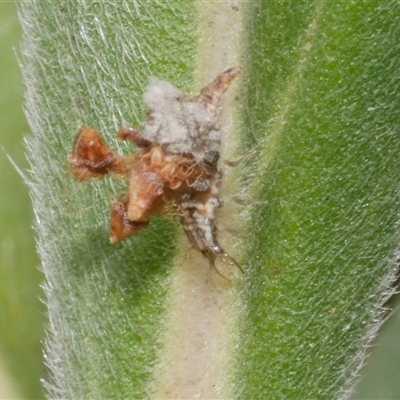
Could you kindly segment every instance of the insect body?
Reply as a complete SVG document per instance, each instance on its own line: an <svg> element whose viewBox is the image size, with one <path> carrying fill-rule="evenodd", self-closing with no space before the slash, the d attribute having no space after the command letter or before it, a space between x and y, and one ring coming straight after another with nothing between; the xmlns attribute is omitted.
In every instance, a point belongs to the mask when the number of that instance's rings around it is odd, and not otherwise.
<svg viewBox="0 0 400 400"><path fill-rule="evenodd" d="M241 269L240 265L222 249L217 240L217 229L215 221L215 213L220 204L218 197L222 174L218 167L220 140L220 133L216 124L223 95L235 77L243 71L240 67L233 67L218 75L216 79L201 90L200 95L190 98L166 81L153 81L144 95L144 100L149 109L148 117L142 126L141 133L131 127L122 128L117 135L118 139L131 141L139 148L135 153L123 157L115 153L106 146L96 130L89 127L82 128L76 138L73 154L67 158L76 178L83 182L93 177L114 173L127 176L129 180L128 189L123 199L114 203L111 209L110 238L111 243L115 243L137 233L148 225L151 215L157 213L167 215L175 214L179 216L190 243L207 258L214 270L216 257L233 262Z"/></svg>
<svg viewBox="0 0 400 400"><path fill-rule="evenodd" d="M179 210L182 224L187 236L194 248L201 252L209 261L212 268L216 270L215 261L217 257L221 257L232 262L243 272L242 268L239 263L225 252L219 244L216 236L217 230L215 222L215 210L220 206L220 202L218 198L220 179L216 176L210 189L205 193L199 193L193 196L188 196L180 205Z"/></svg>

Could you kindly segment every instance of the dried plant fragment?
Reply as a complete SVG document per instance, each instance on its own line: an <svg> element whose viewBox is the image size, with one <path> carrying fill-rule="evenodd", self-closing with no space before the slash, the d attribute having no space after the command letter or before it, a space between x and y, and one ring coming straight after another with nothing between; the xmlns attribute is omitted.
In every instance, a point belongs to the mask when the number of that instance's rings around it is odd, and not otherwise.
<svg viewBox="0 0 400 400"><path fill-rule="evenodd" d="M76 178L81 181L85 181L97 175L104 175L110 172L110 171L119 170L121 165L121 160L120 156L114 153L106 146L96 130L89 127L85 127L80 130L75 141L73 155L68 157L68 161L71 165Z"/></svg>
<svg viewBox="0 0 400 400"><path fill-rule="evenodd" d="M112 206L111 212L110 233L110 242L115 243L135 234L139 232L143 229L147 227L149 223L148 221L138 222L129 220L127 213L127 204L119 201L116 201Z"/></svg>
<svg viewBox="0 0 400 400"><path fill-rule="evenodd" d="M243 71L240 67L233 67L218 75L214 81L204 87L198 96L189 97L168 82L156 80L151 82L143 97L145 103L149 110L148 116L141 128L141 132L131 127L122 128L117 135L119 139L132 141L138 148L134 154L123 157L116 154L106 146L97 131L89 127L82 128L78 134L74 146L74 152L68 159L75 177L80 181L85 181L95 176L103 176L109 173L115 173L127 176L129 180L128 188L123 199L114 203L111 209L110 238L111 243L115 243L135 234L145 228L153 214L178 215L188 238L193 247L200 252L209 260L211 267L216 270L215 261L218 257L233 263L242 270L239 264L220 247L217 238L217 228L215 222L215 211L221 205L218 197L222 176L218 166L220 139L220 132L216 125L223 96L235 77Z"/></svg>

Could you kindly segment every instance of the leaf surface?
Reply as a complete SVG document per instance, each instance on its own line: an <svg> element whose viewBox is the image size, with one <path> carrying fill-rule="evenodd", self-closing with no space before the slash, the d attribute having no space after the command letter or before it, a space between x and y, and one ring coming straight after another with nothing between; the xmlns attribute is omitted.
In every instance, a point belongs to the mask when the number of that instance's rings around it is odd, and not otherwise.
<svg viewBox="0 0 400 400"><path fill-rule="evenodd" d="M195 2L113 2L90 3L82 0L72 3L23 3L25 38L25 78L28 85L27 109L34 136L28 140L32 169L32 190L38 222L40 254L47 279L46 290L50 321L46 352L54 381L47 386L54 395L69 397L112 398L158 396L206 396L249 398L346 398L365 358L366 347L379 327L383 306L397 273L399 187L398 84L399 56L397 34L400 11L395 2L262 2L240 3L237 12L243 13L243 35L233 51L241 54L245 72L238 97L225 108L238 120L223 143L222 154L251 154L235 171L226 174L225 193L246 195L248 201L241 209L225 204L219 219L222 224L233 224L246 239L223 239L245 267L245 276L228 285L205 273L198 284L196 262L181 261L186 248L177 223L155 217L150 228L122 244L107 244L110 194L116 196L124 190L124 183L107 179L84 184L74 181L65 162L77 130L86 125L97 128L110 146L125 154L133 148L117 143L113 137L124 120L137 127L146 115L140 98L151 75L167 80L186 92L202 86L200 69L231 61L223 17L213 25L207 7ZM196 382L207 382L209 389L188 385L188 375L196 370ZM221 3L218 16L228 12L229 3ZM199 339L195 347L190 344L197 331ZM210 47L203 44L208 33Z"/></svg>

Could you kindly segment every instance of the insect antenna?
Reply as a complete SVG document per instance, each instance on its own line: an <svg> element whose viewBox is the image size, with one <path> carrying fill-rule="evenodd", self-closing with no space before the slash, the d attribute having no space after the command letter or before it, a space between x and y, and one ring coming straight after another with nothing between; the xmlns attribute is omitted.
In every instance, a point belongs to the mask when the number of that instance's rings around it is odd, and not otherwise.
<svg viewBox="0 0 400 400"><path fill-rule="evenodd" d="M227 232L231 235L240 239L249 240L253 241L257 239L250 235L247 235L242 233L237 230L223 225L224 224L218 223L218 228L223 231Z"/></svg>
<svg viewBox="0 0 400 400"><path fill-rule="evenodd" d="M216 256L216 255L212 253L209 253L206 255L208 259L210 264L210 268L216 272L219 276L230 283L231 283L231 280L222 274L216 266L215 264ZM239 268L241 269L240 266Z"/></svg>
<svg viewBox="0 0 400 400"><path fill-rule="evenodd" d="M229 279L224 276L223 275L218 269L215 264L215 261L218 256L220 256L224 262L228 261L234 264L244 275L244 271L241 265L231 256L227 253L219 246L218 245L218 250L215 249L214 251L206 250L202 252L208 259L210 263L211 268L215 270L217 273L219 275L230 282L231 282Z"/></svg>
<svg viewBox="0 0 400 400"><path fill-rule="evenodd" d="M239 270L240 270L243 275L244 273L244 271L241 265L231 256L224 251L223 252L221 255L222 258L226 258L232 263L236 265Z"/></svg>
<svg viewBox="0 0 400 400"><path fill-rule="evenodd" d="M224 164L230 167L236 167L245 162L251 159L256 154L259 152L259 149L256 147L249 153L240 157L236 160L232 161L228 160L224 160Z"/></svg>

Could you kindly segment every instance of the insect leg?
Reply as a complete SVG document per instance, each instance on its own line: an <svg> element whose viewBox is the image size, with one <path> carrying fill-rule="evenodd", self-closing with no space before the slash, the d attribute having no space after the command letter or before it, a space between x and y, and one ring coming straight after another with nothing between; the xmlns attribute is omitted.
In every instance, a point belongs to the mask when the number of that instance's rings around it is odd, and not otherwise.
<svg viewBox="0 0 400 400"><path fill-rule="evenodd" d="M142 135L135 128L128 126L120 129L117 134L117 138L121 140L129 140L139 147L144 148L149 148L153 143L146 139L142 137Z"/></svg>

